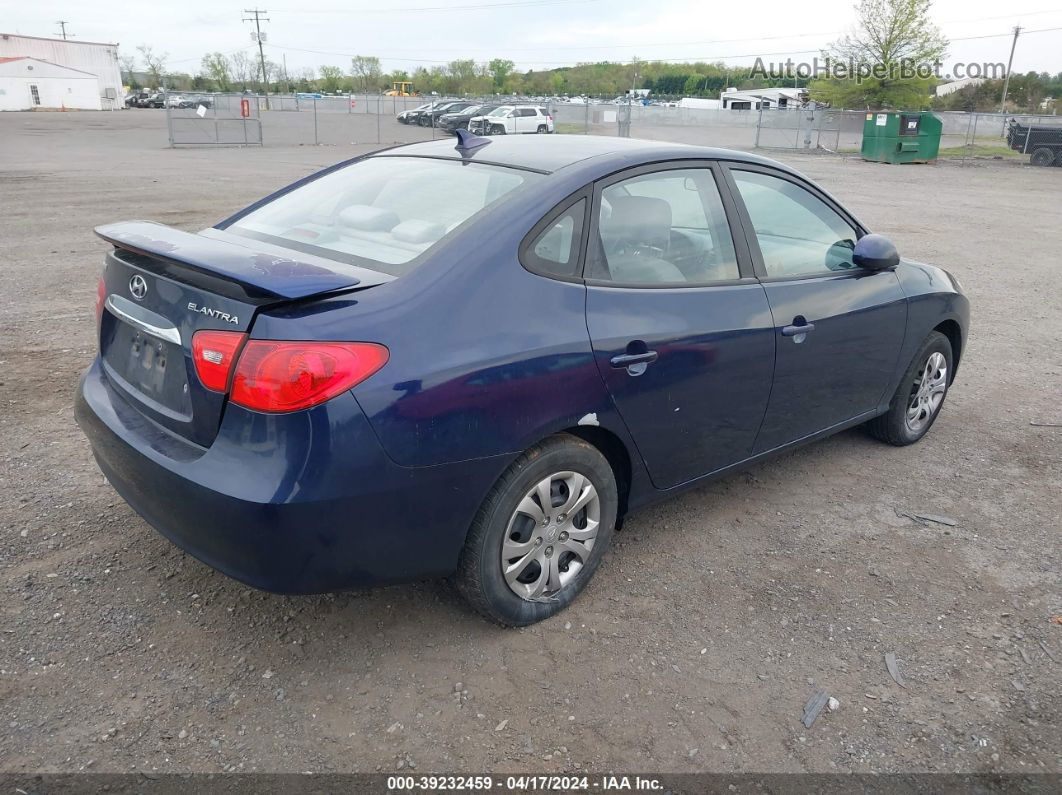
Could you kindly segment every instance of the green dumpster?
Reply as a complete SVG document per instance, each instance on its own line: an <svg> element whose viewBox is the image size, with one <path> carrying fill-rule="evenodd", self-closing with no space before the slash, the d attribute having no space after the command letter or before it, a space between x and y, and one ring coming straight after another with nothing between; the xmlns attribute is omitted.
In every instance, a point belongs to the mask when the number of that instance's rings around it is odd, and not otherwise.
<svg viewBox="0 0 1062 795"><path fill-rule="evenodd" d="M897 163L924 163L937 159L943 123L931 112L867 112L864 125L861 153L863 159L876 162Z"/></svg>

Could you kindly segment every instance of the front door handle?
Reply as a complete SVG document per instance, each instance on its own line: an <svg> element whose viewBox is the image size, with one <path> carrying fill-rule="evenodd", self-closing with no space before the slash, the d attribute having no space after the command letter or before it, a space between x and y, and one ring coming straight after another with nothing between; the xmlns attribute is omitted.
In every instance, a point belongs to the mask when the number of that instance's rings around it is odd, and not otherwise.
<svg viewBox="0 0 1062 795"><path fill-rule="evenodd" d="M619 369L630 367L634 365L651 363L657 360L658 354L656 351L650 350L641 353L625 354L615 356L610 359L610 363L612 367Z"/></svg>
<svg viewBox="0 0 1062 795"><path fill-rule="evenodd" d="M792 337L808 333L815 329L815 323L806 322L806 323L799 325L789 325L782 328L781 333L783 336Z"/></svg>

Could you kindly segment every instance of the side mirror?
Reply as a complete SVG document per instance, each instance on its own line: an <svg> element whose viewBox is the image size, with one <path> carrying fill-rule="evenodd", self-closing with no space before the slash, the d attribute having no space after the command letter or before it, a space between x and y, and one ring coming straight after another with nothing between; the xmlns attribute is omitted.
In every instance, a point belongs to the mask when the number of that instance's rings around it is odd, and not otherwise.
<svg viewBox="0 0 1062 795"><path fill-rule="evenodd" d="M856 242L852 255L852 261L855 265L870 270L886 270L896 267L899 262L899 255L893 243L884 236L876 234L867 234Z"/></svg>

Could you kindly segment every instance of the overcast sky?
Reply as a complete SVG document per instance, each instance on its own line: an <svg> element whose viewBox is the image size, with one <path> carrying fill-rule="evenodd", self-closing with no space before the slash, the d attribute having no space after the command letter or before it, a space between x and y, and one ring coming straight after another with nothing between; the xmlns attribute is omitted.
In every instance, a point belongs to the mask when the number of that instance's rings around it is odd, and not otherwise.
<svg viewBox="0 0 1062 795"><path fill-rule="evenodd" d="M508 57L522 70L601 60L628 61L633 57L664 60L722 60L733 65L751 65L759 54L767 61L806 60L854 24L855 15L851 3L794 3L787 0L718 4L672 0L348 0L278 0L278 6L262 0L268 12L266 56L279 63L285 56L289 73L329 63L349 69L350 54L378 55L386 70L442 63L458 58ZM84 40L118 42L122 53L133 53L142 42L169 54L168 69L195 73L204 51L252 50L251 25L242 21L246 7L223 0L169 0L133 4L125 0L69 0L65 2L0 0L0 31L50 37L58 32L57 19L68 20L67 31ZM1007 62L1013 25L1025 27L1014 60L1014 71L1062 72L1062 4L1057 0L1015 0L1015 10L1007 11L1004 4L987 0L936 0L932 16L952 42L948 62Z"/></svg>

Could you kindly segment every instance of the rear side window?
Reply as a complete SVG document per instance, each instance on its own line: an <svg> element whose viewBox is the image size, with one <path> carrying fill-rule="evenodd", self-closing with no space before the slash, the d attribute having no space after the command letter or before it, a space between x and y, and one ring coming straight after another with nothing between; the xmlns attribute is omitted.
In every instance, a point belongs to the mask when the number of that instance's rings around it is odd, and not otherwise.
<svg viewBox="0 0 1062 795"><path fill-rule="evenodd" d="M595 254L590 259L589 275L594 280L632 286L696 285L738 279L740 275L727 218L711 171L706 168L670 169L643 174L605 186L601 193Z"/></svg>
<svg viewBox="0 0 1062 795"><path fill-rule="evenodd" d="M522 263L530 270L543 275L565 278L578 277L579 253L587 199L582 199L571 206L550 222L525 246L521 258Z"/></svg>
<svg viewBox="0 0 1062 795"><path fill-rule="evenodd" d="M399 276L411 271L425 256L464 223L510 199L528 184L543 177L539 174L490 165L410 157L377 157L361 160L299 187L238 219L226 229L231 232Z"/></svg>

